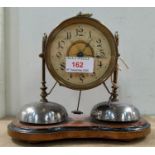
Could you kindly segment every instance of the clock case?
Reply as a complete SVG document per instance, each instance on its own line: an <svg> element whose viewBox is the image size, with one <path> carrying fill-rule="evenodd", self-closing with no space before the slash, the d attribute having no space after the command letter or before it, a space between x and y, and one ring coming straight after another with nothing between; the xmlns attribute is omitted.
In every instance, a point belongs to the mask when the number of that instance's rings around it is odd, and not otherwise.
<svg viewBox="0 0 155 155"><path fill-rule="evenodd" d="M118 96L117 92L118 86L117 87L118 73L118 67L117 63L119 55L118 50L118 45L119 41L118 34L117 32L114 37L115 42L113 46L115 46L117 53L115 61L113 63L115 66L112 71L112 91L109 90L104 81L102 82L110 96L108 101L100 103L95 105L92 110L90 116L81 115L77 117L74 115L69 117L65 108L60 104L48 101L47 97L53 90L57 83L56 82L49 93L47 93L45 70L46 69L45 62L49 68L48 61L46 58L47 38L48 38L46 34L44 35L42 43L42 53L39 55L42 60L42 77L41 98L39 102L34 103L24 106L18 114L16 119L8 125L8 134L14 139L22 140L23 141L33 143L58 140L65 139L88 138L98 138L115 140L124 141L128 141L143 138L147 136L150 132L150 124L146 120L142 118L137 108L132 105L121 104L118 100ZM82 14L80 13L77 18L85 19L90 18L90 14ZM81 114L78 109L79 107L80 98L79 97L77 112L77 114ZM60 86L61 85L65 86L65 84L60 82ZM107 77L110 76L110 72ZM79 96L81 95L81 90Z"/></svg>
<svg viewBox="0 0 155 155"><path fill-rule="evenodd" d="M115 68L117 61L118 54L117 47L115 43L115 39L113 35L109 30L109 29L102 24L97 20L89 17L87 16L80 15L71 18L64 21L60 24L49 34L46 45L45 49L46 51L44 55L45 55L45 61L47 65L47 67L50 73L56 81L58 81L59 84L68 88L76 90L85 90L90 89L96 87L102 83L104 83L102 82L108 79L108 78L113 72ZM58 75L53 67L52 63L50 59L50 53L51 51L50 46L53 41L59 32L65 28L71 25L75 25L73 24L86 24L92 26L101 32L106 38L109 44L111 51L111 57L110 64L107 70L102 77L101 77L94 82L89 84L85 84L81 85L73 84L69 82L64 80L62 77ZM68 56L70 55L65 55Z"/></svg>

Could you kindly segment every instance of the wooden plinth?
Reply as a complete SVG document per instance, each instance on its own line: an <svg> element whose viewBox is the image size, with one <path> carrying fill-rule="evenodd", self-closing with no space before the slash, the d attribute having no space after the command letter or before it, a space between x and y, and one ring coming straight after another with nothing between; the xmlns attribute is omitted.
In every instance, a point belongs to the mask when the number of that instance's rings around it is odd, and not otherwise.
<svg viewBox="0 0 155 155"><path fill-rule="evenodd" d="M130 123L118 123L100 122L96 122L92 121L89 117L80 117L76 118L71 118L66 122L58 124L52 125L35 125L22 123L17 120L15 120L11 123L8 126L8 133L12 138L24 141L32 142L51 141L63 139L82 138L99 138L108 139L119 140L128 141L140 138L142 138L146 136L150 133L150 125L147 121L142 118L139 121Z"/></svg>

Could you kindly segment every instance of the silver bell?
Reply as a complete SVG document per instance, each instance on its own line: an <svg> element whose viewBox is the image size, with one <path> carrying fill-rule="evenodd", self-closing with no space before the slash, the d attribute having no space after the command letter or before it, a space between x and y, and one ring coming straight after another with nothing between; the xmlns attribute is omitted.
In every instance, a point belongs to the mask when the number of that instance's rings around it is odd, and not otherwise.
<svg viewBox="0 0 155 155"><path fill-rule="evenodd" d="M118 102L109 102L111 103L106 102L102 102L94 106L91 112L91 117L96 120L102 121L117 122L131 122L138 121L140 118L140 113L138 109L132 105L120 103Z"/></svg>
<svg viewBox="0 0 155 155"><path fill-rule="evenodd" d="M24 106L18 114L17 117L20 121L25 123L40 124L50 124L59 123L67 120L68 116L68 115L64 107L61 105L57 103L51 102L35 102L37 103L28 104Z"/></svg>

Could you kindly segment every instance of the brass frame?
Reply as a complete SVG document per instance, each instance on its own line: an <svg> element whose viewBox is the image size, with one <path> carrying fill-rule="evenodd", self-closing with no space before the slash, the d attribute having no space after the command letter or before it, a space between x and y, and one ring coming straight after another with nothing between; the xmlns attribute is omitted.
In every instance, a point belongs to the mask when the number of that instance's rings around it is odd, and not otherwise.
<svg viewBox="0 0 155 155"><path fill-rule="evenodd" d="M45 50L45 54L44 56L47 67L50 73L57 82L61 85L71 89L78 90L85 90L93 88L101 84L108 79L110 75L114 72L116 66L118 54L118 50L116 44L115 39L113 35L109 29L102 24L97 20L89 17L81 16L77 16L73 17L64 21L58 25L49 35L46 44ZM93 26L97 29L99 29L106 37L109 43L111 50L111 59L110 64L107 70L103 76L99 79L89 84L83 85L79 85L73 84L67 81L66 81L58 75L57 74L52 65L50 58L50 47L51 43L59 32L66 27L73 24L87 24Z"/></svg>

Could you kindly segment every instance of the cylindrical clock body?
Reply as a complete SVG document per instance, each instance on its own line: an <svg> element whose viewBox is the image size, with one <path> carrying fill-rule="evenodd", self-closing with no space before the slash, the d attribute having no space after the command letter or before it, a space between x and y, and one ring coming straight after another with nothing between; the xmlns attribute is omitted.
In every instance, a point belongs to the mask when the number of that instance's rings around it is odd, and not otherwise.
<svg viewBox="0 0 155 155"><path fill-rule="evenodd" d="M47 41L46 47L45 58L48 69L51 74L55 79L57 81L62 85L69 88L77 90L84 90L96 87L102 83L111 75L115 68L117 56L117 49L116 45L115 40L111 32L102 24L98 21L89 17L77 16L66 20L56 27L50 34ZM93 59L93 72L89 73L79 72L66 72L66 57L77 57L82 59L86 58L88 59ZM82 65L82 63L73 62L73 67L76 67Z"/></svg>

